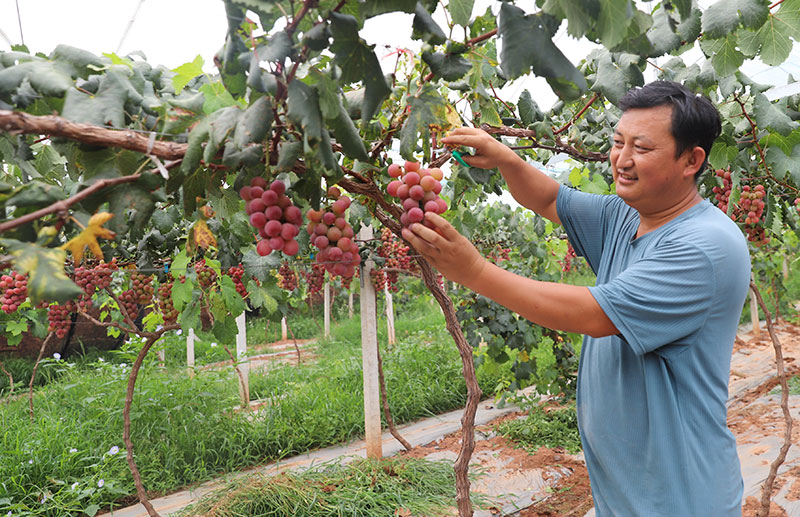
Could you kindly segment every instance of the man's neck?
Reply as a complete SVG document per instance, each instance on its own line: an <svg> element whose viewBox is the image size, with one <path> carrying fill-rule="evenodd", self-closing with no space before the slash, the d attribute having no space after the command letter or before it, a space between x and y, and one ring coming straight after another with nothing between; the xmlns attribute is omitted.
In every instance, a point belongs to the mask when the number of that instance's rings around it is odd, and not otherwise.
<svg viewBox="0 0 800 517"><path fill-rule="evenodd" d="M640 222L636 236L638 238L648 233L653 231L679 216L681 214L701 202L703 198L699 194L696 189L679 200L679 202L672 205L665 209L650 213L645 213L639 211Z"/></svg>

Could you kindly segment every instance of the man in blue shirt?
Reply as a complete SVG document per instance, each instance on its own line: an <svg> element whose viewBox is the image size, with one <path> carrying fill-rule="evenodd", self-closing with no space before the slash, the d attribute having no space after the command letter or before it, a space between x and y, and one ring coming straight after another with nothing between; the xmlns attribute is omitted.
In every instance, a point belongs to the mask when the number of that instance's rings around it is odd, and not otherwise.
<svg viewBox="0 0 800 517"><path fill-rule="evenodd" d="M473 147L475 155L465 158L473 167L498 167L518 203L563 226L577 253L585 257L597 276L597 286L588 288L521 278L490 263L444 219L434 214L425 214L430 228L415 223L402 235L445 276L500 303L541 326L585 334L578 374L577 401L578 420L597 516L740 516L743 486L734 437L726 425L727 388L733 342L749 284L750 266L746 241L734 222L698 194L697 181L720 129L719 114L709 100L674 82L658 81L630 91L619 103L623 113L616 127L610 161L617 195L599 196L568 189L530 165L483 130L459 127L442 141L447 145Z"/></svg>

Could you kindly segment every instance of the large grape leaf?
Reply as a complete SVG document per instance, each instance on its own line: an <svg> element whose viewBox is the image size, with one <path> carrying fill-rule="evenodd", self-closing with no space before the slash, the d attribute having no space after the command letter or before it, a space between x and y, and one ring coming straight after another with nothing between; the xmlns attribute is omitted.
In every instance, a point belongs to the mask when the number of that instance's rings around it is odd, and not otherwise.
<svg viewBox="0 0 800 517"><path fill-rule="evenodd" d="M653 14L653 26L648 30L647 35L653 46L653 56L658 56L669 53L681 46L681 37L675 32L677 27L673 19L662 4Z"/></svg>
<svg viewBox="0 0 800 517"><path fill-rule="evenodd" d="M622 43L628 33L628 28L633 18L634 12L633 6L631 0L604 0L600 2L600 11L596 23L596 31L601 42L608 48L613 48Z"/></svg>
<svg viewBox="0 0 800 517"><path fill-rule="evenodd" d="M544 116L537 103L533 100L529 91L525 89L520 95L518 102L519 115L524 125L529 126L534 123L543 120Z"/></svg>
<svg viewBox="0 0 800 517"><path fill-rule="evenodd" d="M511 80L527 73L532 69L535 74L546 78L551 87L560 98L570 100L579 97L586 89L586 82L584 76L563 54L553 43L549 29L540 15L527 15L518 7L503 2L500 11L498 32L503 42L500 60L502 72Z"/></svg>
<svg viewBox="0 0 800 517"><path fill-rule="evenodd" d="M782 19L778 17L770 15L766 23L757 32L757 40L760 46L759 58L766 64L772 66L777 66L784 62L789 56L792 50L793 44L790 36L794 29Z"/></svg>
<svg viewBox="0 0 800 517"><path fill-rule="evenodd" d="M320 141L323 127L318 97L316 90L297 79L291 82L288 87L287 114L289 118L296 127L301 130L305 138L310 145L315 145Z"/></svg>
<svg viewBox="0 0 800 517"><path fill-rule="evenodd" d="M447 36L441 28L433 19L431 15L423 5L418 2L415 11L415 16L412 25L412 38L421 40L432 45L437 45L444 44L447 40Z"/></svg>
<svg viewBox="0 0 800 517"><path fill-rule="evenodd" d="M330 48L335 55L335 60L342 71L341 81L343 84L361 82L365 85L365 96L361 107L362 115L362 123L369 121L375 114L384 100L389 96L391 90L384 77L378 60L372 47L358 36L358 22L354 17L332 12L330 26L334 41Z"/></svg>
<svg viewBox="0 0 800 517"><path fill-rule="evenodd" d="M181 92L188 83L197 76L203 75L203 69L204 61L201 55L197 55L192 62L185 63L172 70L175 74L172 78L172 84L176 93Z"/></svg>
<svg viewBox="0 0 800 517"><path fill-rule="evenodd" d="M398 11L408 13L414 13L417 2L417 0L367 0L359 3L361 17L368 18L389 12L394 12Z"/></svg>
<svg viewBox="0 0 800 517"><path fill-rule="evenodd" d="M58 44L51 54L50 59L60 62L72 65L74 72L74 76L86 77L94 73L96 69L102 68L109 63L109 59L102 58L88 51L63 44Z"/></svg>
<svg viewBox="0 0 800 517"><path fill-rule="evenodd" d="M262 142L270 130L273 120L272 106L269 97L264 96L255 101L246 109L237 123L234 134L233 140L237 147L241 149L249 144Z"/></svg>
<svg viewBox="0 0 800 517"><path fill-rule="evenodd" d="M64 302L80 295L83 291L67 277L64 268L66 254L65 250L54 248L44 248L34 243L22 242L11 239L0 239L0 245L14 256L13 263L16 270L28 275L28 294L34 306L43 300L60 302Z"/></svg>
<svg viewBox="0 0 800 517"><path fill-rule="evenodd" d="M701 28L702 14L701 10L694 8L691 12L688 18L684 17L680 24L675 28L677 33L684 42L693 42L701 35Z"/></svg>
<svg viewBox="0 0 800 517"><path fill-rule="evenodd" d="M422 148L423 156L427 159L430 155L430 126L441 126L447 123L447 103L438 91L436 87L430 84L425 84L412 96L408 100L409 114L400 132L400 154L407 160L416 161L415 154L420 138L422 139Z"/></svg>
<svg viewBox="0 0 800 517"><path fill-rule="evenodd" d="M125 105L129 102L139 106L143 99L130 82L131 70L123 65L115 65L102 76L96 94L89 94L74 88L67 91L61 115L65 118L77 122L99 125L110 125L118 128L125 126Z"/></svg>
<svg viewBox="0 0 800 517"><path fill-rule="evenodd" d="M468 26L472 13L474 5L474 0L450 0L448 7L453 22L465 27Z"/></svg>
<svg viewBox="0 0 800 517"><path fill-rule="evenodd" d="M421 57L423 61L429 65L434 75L440 77L446 81L456 81L465 75L472 69L472 65L470 61L460 55L428 52L423 52Z"/></svg>
<svg viewBox="0 0 800 517"><path fill-rule="evenodd" d="M282 62L293 53L293 43L290 35L285 31L281 31L271 36L267 45L258 47L256 51L257 58L261 61Z"/></svg>
<svg viewBox="0 0 800 517"><path fill-rule="evenodd" d="M597 73L592 89L601 93L611 102L616 105L622 97L631 87L644 85L644 79L641 71L638 66L639 56L631 54L622 54L613 59L611 53L605 51L597 58Z"/></svg>
<svg viewBox="0 0 800 517"><path fill-rule="evenodd" d="M600 2L597 0L546 0L542 8L543 12L550 14L559 18L566 18L568 21L567 33L576 38L580 38L586 35L592 28L593 20L597 19L600 9Z"/></svg>
<svg viewBox="0 0 800 517"><path fill-rule="evenodd" d="M781 109L778 105L771 103L764 94L756 94L754 102L755 122L761 129L769 128L785 136L792 132L796 128L800 125L800 123L792 120L786 112L785 109Z"/></svg>
<svg viewBox="0 0 800 517"><path fill-rule="evenodd" d="M14 92L26 81L38 92L43 96L62 97L74 85L68 66L50 61L27 61L0 70L0 95L8 95Z"/></svg>
<svg viewBox="0 0 800 517"><path fill-rule="evenodd" d="M707 40L704 38L701 42L701 48L706 55L711 57L711 61L714 69L721 79L738 71L744 61L745 57L743 53L737 48L738 41L736 33L731 33L720 39Z"/></svg>
<svg viewBox="0 0 800 517"><path fill-rule="evenodd" d="M800 143L794 146L790 155L788 155L778 147L770 147L766 153L766 160L770 167L774 176L781 181L785 177L787 173L791 175L791 177L795 184L800 184L800 170L797 166L800 161Z"/></svg>
<svg viewBox="0 0 800 517"><path fill-rule="evenodd" d="M702 18L702 31L704 36L713 39L722 38L736 31L740 25L749 28L756 29L766 22L769 12L769 2L765 0L719 0L714 4L704 11Z"/></svg>
<svg viewBox="0 0 800 517"><path fill-rule="evenodd" d="M111 219L107 225L112 232L122 234L132 231L132 240L138 240L144 233L145 228L150 221L155 209L155 200L152 193L139 185L125 185L114 188L109 194L109 206L115 217Z"/></svg>
<svg viewBox="0 0 800 517"><path fill-rule="evenodd" d="M780 20L787 27L788 33L795 41L800 41L800 0L784 0L777 11L771 15Z"/></svg>

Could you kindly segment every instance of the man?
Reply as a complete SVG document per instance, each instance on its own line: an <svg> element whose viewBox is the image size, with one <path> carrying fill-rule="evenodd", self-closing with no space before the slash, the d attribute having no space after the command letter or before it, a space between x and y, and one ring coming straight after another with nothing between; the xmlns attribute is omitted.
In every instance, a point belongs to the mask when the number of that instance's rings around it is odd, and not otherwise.
<svg viewBox="0 0 800 517"><path fill-rule="evenodd" d="M698 195L697 181L720 127L719 114L709 100L674 82L659 81L630 91L619 103L623 113L616 127L610 159L617 195L592 195L567 188L523 161L514 152L481 130L461 127L442 140L446 145L474 147L474 156L465 158L471 166L486 168L498 167L516 201L554 222L562 224L576 252L585 257L597 276L597 286L585 287L542 282L512 274L486 261L475 248L440 216L425 214L430 228L418 223L403 231L404 237L437 268L443 275L510 308L535 323L555 329L585 334L578 373L577 394L578 420L597 516L740 516L743 487L735 440L726 423L727 385L734 337L749 284L750 266L746 241L736 225L722 212Z"/></svg>

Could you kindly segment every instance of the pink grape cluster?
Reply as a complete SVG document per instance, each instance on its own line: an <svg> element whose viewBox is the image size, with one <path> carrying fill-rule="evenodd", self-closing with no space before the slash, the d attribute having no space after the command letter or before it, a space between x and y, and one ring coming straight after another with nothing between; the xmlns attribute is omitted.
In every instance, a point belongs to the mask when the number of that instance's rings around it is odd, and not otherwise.
<svg viewBox="0 0 800 517"><path fill-rule="evenodd" d="M295 238L299 232L299 228L302 223L302 213L299 209L286 194L286 185L281 180L275 180L268 186L266 180L260 176L252 179L251 184L240 189L240 195L246 203L246 209L251 225L257 229L261 238L257 245L257 252L262 256L266 256L279 249L289 256L295 256L299 250L299 245Z"/></svg>
<svg viewBox="0 0 800 517"><path fill-rule="evenodd" d="M406 161L403 166L394 163L389 166L387 171L390 177L397 178L387 185L387 192L390 196L397 197L401 200L404 212L400 218L401 225L406 226L415 223L423 222L425 212L430 212L441 214L447 210L447 203L439 195L442 188L441 181L444 173L438 168L422 168L418 162Z"/></svg>
<svg viewBox="0 0 800 517"><path fill-rule="evenodd" d="M138 315L138 306L137 302L138 296L134 289L129 289L119 293L118 299L122 307L119 308L123 311L123 316L127 315L131 320L135 320Z"/></svg>
<svg viewBox="0 0 800 517"><path fill-rule="evenodd" d="M310 237L310 242L320 250L316 255L316 261L325 267L329 274L346 278L352 277L355 273L355 268L359 265L360 261L358 245L354 241L354 230L345 218L345 211L349 208L351 201L349 197L343 196L338 188L332 186L328 191L328 198L334 200L330 206L321 210L310 209L306 215L309 221L306 229Z"/></svg>
<svg viewBox="0 0 800 517"><path fill-rule="evenodd" d="M248 292L243 282L244 269L242 265L238 265L236 266L232 266L227 270L226 274L231 277L234 283L237 292L242 298L246 298L248 296Z"/></svg>
<svg viewBox="0 0 800 517"><path fill-rule="evenodd" d="M2 295L0 295L0 308L8 314L15 312L18 308L27 298L27 276L13 271L12 270L10 274L5 274L0 277L0 288L2 291Z"/></svg>
<svg viewBox="0 0 800 517"><path fill-rule="evenodd" d="M64 304L52 304L48 309L48 322L49 320L48 332L54 332L58 338L62 338L66 336L71 325L70 314L75 311L75 304L71 301L69 301Z"/></svg>

